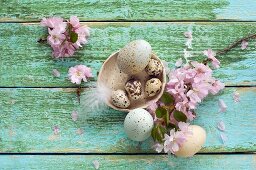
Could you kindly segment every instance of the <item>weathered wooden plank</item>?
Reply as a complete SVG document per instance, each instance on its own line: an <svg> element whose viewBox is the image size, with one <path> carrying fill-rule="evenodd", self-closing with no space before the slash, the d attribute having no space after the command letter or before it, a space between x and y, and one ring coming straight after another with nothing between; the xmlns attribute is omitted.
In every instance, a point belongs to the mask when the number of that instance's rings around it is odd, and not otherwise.
<svg viewBox="0 0 256 170"><path fill-rule="evenodd" d="M42 89L18 89L2 88L0 91L1 100L0 105L0 152L72 152L95 153L111 153L115 152L124 153L137 153L154 152L151 148L153 141L150 139L141 144L132 141L128 139L123 130L123 123L126 113L115 111L109 108L102 107L98 109L93 108L93 110L79 106L74 89L50 89L46 88ZM207 133L207 141L204 148L201 152L223 152L246 151L256 151L256 129L255 108L256 86L249 88L226 88L223 93L218 96L211 97L204 101L197 111L198 117L193 123L200 125L206 129ZM226 132L224 132L228 138L227 142L223 144L219 136L221 132L216 128L217 123L221 120L226 124ZM218 98L224 99L228 107L227 112L223 113L218 113ZM236 89L241 94L241 102L235 104L231 96ZM75 123L71 118L71 113L74 109L80 112L80 119ZM52 128L57 125L61 131L58 135L54 135Z"/></svg>
<svg viewBox="0 0 256 170"><path fill-rule="evenodd" d="M50 155L0 155L1 169L43 169L41 170L50 169L60 170L65 169L94 169L93 161L97 160L99 163L99 169L109 169L113 170L126 169L138 169L143 170L164 169L187 170L222 170L223 168L226 170L242 169L247 170L254 170L256 167L256 156L253 154L248 154L244 155L240 154L235 154L233 155L197 155L191 158L178 158L173 156L163 155L97 155L68 155L64 156L56 155L48 156Z"/></svg>
<svg viewBox="0 0 256 170"><path fill-rule="evenodd" d="M11 87L9 86L24 87L58 87L73 86L67 79L67 72L69 67L78 64L84 64L93 68L95 76L102 63L109 55L121 48L127 43L135 39L144 39L150 42L157 55L171 63L170 66L173 67L175 61L183 55L184 44L185 40L183 33L191 26L194 33L193 48L194 56L202 56L202 51L210 47L215 50L222 49L237 39L256 32L256 23L132 23L124 22L122 23L87 23L91 28L91 37L87 46L77 52L73 58L61 60L52 60L50 47L44 44L37 43L38 38L45 34L46 29L41 27L37 24L1 23L0 30L0 49L1 53L0 68L0 86ZM256 85L256 52L255 41L249 43L249 48L243 51L238 47L226 55L224 55L220 58L222 65L221 69L217 70L215 75L228 85ZM60 70L62 74L60 78L54 78L52 75L52 69L56 69Z"/></svg>
<svg viewBox="0 0 256 170"><path fill-rule="evenodd" d="M256 5L254 0L250 0L245 2L242 0L200 0L192 1L188 0L182 1L166 0L150 1L146 0L138 1L115 1L111 0L105 1L97 1L85 0L87 1L77 0L75 3L67 0L57 1L52 0L42 1L37 0L31 1L24 0L20 1L13 1L15 0L8 1L2 0L0 3L1 8L0 11L1 21L38 21L43 17L56 15L68 18L71 15L77 15L83 20L157 20L207 20L224 19L247 20L255 20L256 15L255 10Z"/></svg>

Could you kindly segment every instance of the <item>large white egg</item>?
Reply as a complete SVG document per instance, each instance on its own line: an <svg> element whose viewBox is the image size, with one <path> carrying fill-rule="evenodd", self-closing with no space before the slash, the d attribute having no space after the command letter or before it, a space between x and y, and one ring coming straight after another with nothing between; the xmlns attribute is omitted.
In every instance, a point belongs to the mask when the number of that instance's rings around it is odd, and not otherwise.
<svg viewBox="0 0 256 170"><path fill-rule="evenodd" d="M120 70L125 73L127 74L131 74L132 75L140 72L145 69L149 62L151 57L152 49L150 45L147 41L143 40L136 40L129 43L119 51L119 53L117 57L117 64Z"/></svg>
<svg viewBox="0 0 256 170"><path fill-rule="evenodd" d="M135 141L143 141L147 139L151 134L151 130L152 130L154 124L153 119L150 113L144 109L138 108L129 112L126 117L124 121L124 129L126 133L129 138Z"/></svg>
<svg viewBox="0 0 256 170"><path fill-rule="evenodd" d="M188 136L187 140L183 143L179 151L174 153L176 154L174 155L181 157L190 157L197 153L202 147L206 140L206 134L205 130L201 127L196 125L190 125L189 127L192 131L193 134Z"/></svg>

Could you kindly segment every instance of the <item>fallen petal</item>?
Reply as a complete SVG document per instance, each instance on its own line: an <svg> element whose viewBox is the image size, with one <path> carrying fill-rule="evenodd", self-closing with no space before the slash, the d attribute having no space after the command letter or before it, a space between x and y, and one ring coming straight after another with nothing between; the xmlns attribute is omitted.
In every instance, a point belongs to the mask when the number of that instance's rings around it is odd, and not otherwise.
<svg viewBox="0 0 256 170"><path fill-rule="evenodd" d="M96 160L94 160L93 163L95 169L99 169L99 162Z"/></svg>
<svg viewBox="0 0 256 170"><path fill-rule="evenodd" d="M57 69L53 69L52 72L52 74L56 77L60 77L61 74L60 73Z"/></svg>
<svg viewBox="0 0 256 170"><path fill-rule="evenodd" d="M241 44L241 49L243 50L247 48L248 44L248 42L244 40L243 40Z"/></svg>
<svg viewBox="0 0 256 170"><path fill-rule="evenodd" d="M233 98L234 102L240 102L240 95L237 91L233 93Z"/></svg>
<svg viewBox="0 0 256 170"><path fill-rule="evenodd" d="M180 67L182 64L182 59L180 58L176 61L175 65L176 67Z"/></svg>
<svg viewBox="0 0 256 170"><path fill-rule="evenodd" d="M54 126L53 129L54 135L58 135L60 131L59 127L58 126Z"/></svg>
<svg viewBox="0 0 256 170"><path fill-rule="evenodd" d="M218 122L217 127L219 130L224 131L225 131L225 125L223 121L219 121L221 122Z"/></svg>
<svg viewBox="0 0 256 170"><path fill-rule="evenodd" d="M223 144L225 144L226 143L228 139L226 135L223 133L221 133L220 136L221 139Z"/></svg>
<svg viewBox="0 0 256 170"><path fill-rule="evenodd" d="M219 111L220 112L226 112L227 107L225 103L222 99L219 99L218 103L220 108Z"/></svg>
<svg viewBox="0 0 256 170"><path fill-rule="evenodd" d="M78 115L77 111L73 111L71 114L71 116L73 121L77 121L78 117Z"/></svg>

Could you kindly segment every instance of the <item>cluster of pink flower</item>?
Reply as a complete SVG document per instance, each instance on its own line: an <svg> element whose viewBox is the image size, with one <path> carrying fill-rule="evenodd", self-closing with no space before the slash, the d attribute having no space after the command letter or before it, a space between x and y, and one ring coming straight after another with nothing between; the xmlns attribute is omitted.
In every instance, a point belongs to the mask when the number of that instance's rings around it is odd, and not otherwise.
<svg viewBox="0 0 256 170"><path fill-rule="evenodd" d="M84 65L77 65L75 66L70 68L69 71L69 75L68 73L69 79L70 79L72 83L79 84L81 84L82 81L87 82L87 78L93 77L91 70L92 69Z"/></svg>
<svg viewBox="0 0 256 170"><path fill-rule="evenodd" d="M166 134L165 135L164 142L165 143L161 144L158 143L154 145L155 150L159 153L162 152L163 149L165 153L173 153L173 154L178 151L179 151L179 149L186 140L186 137L187 139L188 135L192 135L192 132L190 128L189 130L189 123L181 122L180 123L179 121L178 126L180 130L176 131L173 128L170 132L170 135Z"/></svg>
<svg viewBox="0 0 256 170"><path fill-rule="evenodd" d="M195 62L197 61L193 61L187 64L186 64L181 67L174 70L169 74L169 81L166 86L166 91L170 93L175 99L175 108L185 114L189 120L193 120L195 116L193 112L197 105L199 103L210 93L215 95L222 89L224 88L224 84L212 77L212 71L210 67L201 63ZM215 68L219 68L219 62L214 56L212 51L210 49L204 52L212 62L212 64Z"/></svg>
<svg viewBox="0 0 256 170"><path fill-rule="evenodd" d="M78 18L75 16L71 16L69 21L68 19L67 22L64 22L63 18L58 17L44 18L42 19L41 24L43 26L48 27L48 32L49 34L47 38L47 41L51 46L53 50L53 56L56 58L65 57L69 57L73 55L76 49L79 49L82 45L87 43L87 39L89 36L89 31L88 27L84 26L81 25Z"/></svg>

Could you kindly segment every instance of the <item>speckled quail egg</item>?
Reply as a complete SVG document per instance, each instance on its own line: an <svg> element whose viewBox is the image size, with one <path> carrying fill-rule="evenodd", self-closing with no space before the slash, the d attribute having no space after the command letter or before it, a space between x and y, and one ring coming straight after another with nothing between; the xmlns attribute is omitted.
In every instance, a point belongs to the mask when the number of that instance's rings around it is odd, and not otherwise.
<svg viewBox="0 0 256 170"><path fill-rule="evenodd" d="M191 125L188 127L192 132L192 134L188 135L185 142L182 145L179 150L180 151L175 152L175 155L181 157L190 157L197 153L202 147L206 140L206 134L205 130L201 127L196 125Z"/></svg>
<svg viewBox="0 0 256 170"><path fill-rule="evenodd" d="M151 79L146 82L145 91L147 96L150 97L154 96L160 92L161 91L162 83L158 78L153 78Z"/></svg>
<svg viewBox="0 0 256 170"><path fill-rule="evenodd" d="M155 76L157 76L161 74L163 70L163 66L162 65L158 60L154 59L150 59L149 64L146 66L145 71L146 71L148 75Z"/></svg>
<svg viewBox="0 0 256 170"><path fill-rule="evenodd" d="M128 95L131 98L129 99L137 100L141 98L142 96L142 85L140 81L138 80L132 79L128 81L125 85L125 90L127 91Z"/></svg>
<svg viewBox="0 0 256 170"><path fill-rule="evenodd" d="M122 108L126 108L130 106L130 100L129 100L127 95L126 95L125 91L121 90L115 90L117 91L113 91L111 97L112 104L116 106L117 107Z"/></svg>
<svg viewBox="0 0 256 170"><path fill-rule="evenodd" d="M149 112L144 109L140 108L138 108L129 112L126 117L124 121L124 129L126 133L129 138L135 141L143 141L147 139L151 134L151 130L152 130L154 124L153 119Z"/></svg>
<svg viewBox="0 0 256 170"><path fill-rule="evenodd" d="M136 40L129 43L119 51L119 53L117 57L117 64L120 70L125 73L128 74L132 75L140 72L145 69L145 68L148 64L151 57L152 50L150 45L147 41L143 40Z"/></svg>

